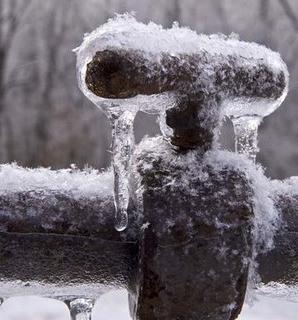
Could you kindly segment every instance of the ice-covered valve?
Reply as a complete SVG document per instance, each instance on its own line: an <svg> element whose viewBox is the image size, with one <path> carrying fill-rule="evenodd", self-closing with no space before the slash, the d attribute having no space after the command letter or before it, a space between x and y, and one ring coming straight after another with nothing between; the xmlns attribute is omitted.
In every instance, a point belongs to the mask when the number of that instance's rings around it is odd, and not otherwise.
<svg viewBox="0 0 298 320"><path fill-rule="evenodd" d="M135 113L139 110L150 110L161 115L162 132L166 132L171 142L179 151L194 148L200 148L205 151L211 147L216 129L223 115L227 115L236 118L242 116L267 115L283 101L287 90L288 77L287 68L278 54L260 45L240 41L234 37L225 37L221 35L200 35L188 29L175 26L170 29L164 29L152 23L147 25L137 22L132 16L124 15L113 19L86 37L77 51L78 55L77 63L79 83L84 94L94 103L108 114L114 114L116 119L120 119L124 113L131 114L131 127ZM117 149L123 151L121 156L114 155L115 176L117 177L117 167L124 167L128 168L130 153L133 148L132 143L129 147L120 145ZM115 179L115 190L122 192L120 196L115 195L115 200L128 196L127 174L120 170L119 179ZM118 220L125 221L125 215L128 199L118 203ZM132 129L126 129L127 135L132 134ZM122 164L118 166L116 158L121 159ZM126 136L122 141L134 140ZM116 132L118 126L113 123ZM168 130L163 130L166 124ZM126 154L123 149L129 149ZM120 135L125 136L124 130Z"/></svg>

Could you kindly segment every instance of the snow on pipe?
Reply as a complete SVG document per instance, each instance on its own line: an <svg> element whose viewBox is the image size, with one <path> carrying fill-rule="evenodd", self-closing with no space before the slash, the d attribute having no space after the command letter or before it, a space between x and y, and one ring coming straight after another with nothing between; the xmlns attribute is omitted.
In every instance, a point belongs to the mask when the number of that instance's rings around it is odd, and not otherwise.
<svg viewBox="0 0 298 320"><path fill-rule="evenodd" d="M6 297L18 295L35 295L55 297L60 299L76 297L88 297L97 298L104 291L111 287L127 287L131 276L131 270L135 268L137 249L135 242L135 234L121 234L113 229L113 218L114 210L112 193L113 179L111 172L102 172L88 169L81 171L74 168L56 171L47 169L27 169L12 165L1 165L0 170L1 183L0 190L0 249L1 255L0 272L1 276L0 297ZM131 212L131 223L134 227L133 212Z"/></svg>
<svg viewBox="0 0 298 320"><path fill-rule="evenodd" d="M53 295L87 295L93 290L94 297L98 295L104 286L127 287L136 267L137 245L140 227L137 221L134 221L134 209L130 205L131 224L125 233L117 233L113 227L114 208L112 194L112 173L101 174L67 170L55 171L46 169L32 170L6 165L1 167L0 174L3 182L0 189L1 262L0 266L1 286L0 295L4 297L22 292L26 294ZM258 257L260 274L264 284L272 281L290 284L298 283L296 260L298 255L297 239L298 203L298 188L292 179L284 182L273 181L277 204L282 216L282 227L275 235L275 248ZM91 189L81 189L92 181L96 182ZM64 187L59 181L65 181ZM38 280L43 285L38 285ZM103 189L109 185L109 189Z"/></svg>

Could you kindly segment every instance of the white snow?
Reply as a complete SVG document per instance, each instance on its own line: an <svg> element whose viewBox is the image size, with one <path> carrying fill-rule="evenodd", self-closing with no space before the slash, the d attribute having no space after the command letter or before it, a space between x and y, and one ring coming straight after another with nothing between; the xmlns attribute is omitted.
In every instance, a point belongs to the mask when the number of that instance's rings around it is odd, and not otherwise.
<svg viewBox="0 0 298 320"><path fill-rule="evenodd" d="M64 320L69 319L67 316L67 306L56 300L34 297L30 297L26 298L22 297L15 297L8 300L0 307L0 319L3 320L50 320L48 319L57 320Z"/></svg>
<svg viewBox="0 0 298 320"><path fill-rule="evenodd" d="M272 183L272 190L276 195L276 196L280 195L284 195L291 196L298 195L298 176L293 176L284 180L273 180Z"/></svg>
<svg viewBox="0 0 298 320"><path fill-rule="evenodd" d="M197 32L185 27L180 27L175 23L172 28L166 29L152 22L145 24L137 21L132 14L122 14L115 17L89 34L85 36L82 45L75 50L80 60L92 57L98 51L113 47L114 48L128 48L145 51L151 58L153 54L159 54L165 52L169 53L173 55L184 53L195 53L205 51L211 54L227 56L232 55L246 58L248 63L254 63L255 59L260 60L272 68L279 70L286 68L283 61L278 53L274 52L262 45L240 41L234 36L228 37L222 34L212 35L197 34Z"/></svg>
<svg viewBox="0 0 298 320"><path fill-rule="evenodd" d="M99 197L104 198L112 195L113 189L113 176L111 171L101 171L89 168L83 171L73 167L68 169L56 170L52 170L49 168L41 168L33 169L20 167L16 164L4 164L0 166L0 194L19 192L24 192L34 190L55 190L60 192L71 193L75 198L86 197Z"/></svg>
<svg viewBox="0 0 298 320"><path fill-rule="evenodd" d="M271 282L267 284L266 285L262 284L258 286L257 291L258 294L264 296L273 298L277 298L281 301L287 301L291 302L298 303L298 286L296 285L288 285L280 283L275 282Z"/></svg>
<svg viewBox="0 0 298 320"><path fill-rule="evenodd" d="M32 297L16 297L6 301L0 309L0 320L70 320L69 313L66 306L62 303L51 299ZM298 307L297 303L290 302L266 296L259 294L257 300L253 306L245 305L238 320L297 320ZM128 300L126 290L119 290L105 294L98 299L95 305L92 315L92 320L131 320L128 309Z"/></svg>

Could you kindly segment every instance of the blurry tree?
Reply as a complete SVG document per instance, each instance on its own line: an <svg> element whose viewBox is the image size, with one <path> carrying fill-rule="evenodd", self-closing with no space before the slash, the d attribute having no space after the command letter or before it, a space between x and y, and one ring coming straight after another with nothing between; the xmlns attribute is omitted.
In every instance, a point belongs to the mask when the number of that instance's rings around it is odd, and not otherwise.
<svg viewBox="0 0 298 320"><path fill-rule="evenodd" d="M70 65L68 60L59 65L59 59L61 55L61 44L66 43L67 34L70 32L72 6L73 2L70 0L63 0L59 6L50 5L43 7L43 17L40 30L41 30L41 36L43 56L43 76L40 91L39 104L42 108L38 115L35 127L37 142L38 152L36 161L42 165L46 165L48 160L48 149L51 132L50 131L50 125L53 116L55 105L54 99L57 88L62 82L64 74L69 71Z"/></svg>
<svg viewBox="0 0 298 320"><path fill-rule="evenodd" d="M271 46L272 44L272 32L273 22L270 16L270 0L261 0L260 3L260 19L263 24L263 32L260 33L260 37L259 41L262 43L267 43L267 45Z"/></svg>
<svg viewBox="0 0 298 320"><path fill-rule="evenodd" d="M9 91L18 86L24 86L27 84L26 79L20 77L20 70L13 68L8 76L8 65L13 43L19 30L24 27L24 18L28 10L31 6L33 0L1 0L0 3L0 135L1 141L4 145L0 144L2 147L2 154L5 153L7 158L12 158L10 143L10 137L12 133L11 123L9 119L5 116L4 111L6 103L7 95Z"/></svg>
<svg viewBox="0 0 298 320"><path fill-rule="evenodd" d="M231 32L225 7L224 5L225 5L224 1L212 0L212 4L214 11L215 14L219 19L221 23L221 32L225 34L229 34Z"/></svg>
<svg viewBox="0 0 298 320"><path fill-rule="evenodd" d="M279 0L280 3L283 8L285 13L291 22L295 30L298 31L298 19L293 10L293 9L288 1L289 0Z"/></svg>
<svg viewBox="0 0 298 320"><path fill-rule="evenodd" d="M27 10L30 6L32 1L28 0L1 0L0 3L0 112L2 112L4 107L4 103L5 95L11 87L20 83L17 78L13 78L6 82L6 71L9 58L10 51L15 37L18 31L18 28L23 27L22 22ZM18 75L14 74L12 75L16 77ZM18 70L13 70L16 72Z"/></svg>
<svg viewBox="0 0 298 320"><path fill-rule="evenodd" d="M165 24L167 27L171 27L173 23L174 22L178 22L180 25L182 21L181 20L182 16L181 11L181 1L177 0L173 0L168 2L168 6L167 11Z"/></svg>

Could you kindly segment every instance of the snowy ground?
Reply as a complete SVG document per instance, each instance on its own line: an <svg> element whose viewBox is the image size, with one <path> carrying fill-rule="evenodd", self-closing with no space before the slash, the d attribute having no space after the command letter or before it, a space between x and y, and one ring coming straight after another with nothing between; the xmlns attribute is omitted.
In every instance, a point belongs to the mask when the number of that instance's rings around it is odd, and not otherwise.
<svg viewBox="0 0 298 320"><path fill-rule="evenodd" d="M65 305L57 301L32 297L28 298L14 298L6 301L0 309L0 320L68 320L69 318L68 311ZM298 308L298 304L265 297L259 297L259 301L255 303L253 307L245 306L243 313L239 319L240 320L297 320ZM93 320L131 320L128 314L127 295L125 291L115 291L104 295L98 300L95 306L93 316Z"/></svg>

